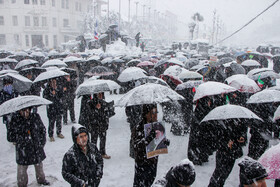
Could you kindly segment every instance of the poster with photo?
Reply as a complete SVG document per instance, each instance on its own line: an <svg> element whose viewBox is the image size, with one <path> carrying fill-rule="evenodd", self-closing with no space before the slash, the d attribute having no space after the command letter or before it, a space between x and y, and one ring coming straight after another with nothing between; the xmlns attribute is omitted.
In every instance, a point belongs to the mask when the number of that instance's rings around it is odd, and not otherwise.
<svg viewBox="0 0 280 187"><path fill-rule="evenodd" d="M155 131L155 138L146 146L146 150L147 158L151 158L157 156L161 154L167 154L168 152L167 145L164 144L164 143L166 139L165 127L164 126L161 122L156 122L147 124L144 125L145 137L147 137L149 136L151 131Z"/></svg>

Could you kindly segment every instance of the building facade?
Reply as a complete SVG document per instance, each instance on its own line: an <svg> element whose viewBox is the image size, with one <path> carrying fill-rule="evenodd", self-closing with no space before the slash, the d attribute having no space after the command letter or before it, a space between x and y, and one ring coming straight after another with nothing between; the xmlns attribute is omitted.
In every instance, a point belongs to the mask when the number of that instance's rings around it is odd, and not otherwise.
<svg viewBox="0 0 280 187"><path fill-rule="evenodd" d="M75 39L78 35L82 34L85 14L91 10L92 0L0 0L0 48L27 49L35 46L51 48L57 48L62 43Z"/></svg>

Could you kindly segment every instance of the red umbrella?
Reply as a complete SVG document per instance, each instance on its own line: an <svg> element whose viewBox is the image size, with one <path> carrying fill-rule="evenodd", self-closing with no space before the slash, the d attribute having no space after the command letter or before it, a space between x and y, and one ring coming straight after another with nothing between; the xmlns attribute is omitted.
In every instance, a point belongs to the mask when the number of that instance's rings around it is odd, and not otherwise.
<svg viewBox="0 0 280 187"><path fill-rule="evenodd" d="M142 61L144 62L140 62L137 66L139 67L150 66L154 66L154 63L153 63L149 61Z"/></svg>

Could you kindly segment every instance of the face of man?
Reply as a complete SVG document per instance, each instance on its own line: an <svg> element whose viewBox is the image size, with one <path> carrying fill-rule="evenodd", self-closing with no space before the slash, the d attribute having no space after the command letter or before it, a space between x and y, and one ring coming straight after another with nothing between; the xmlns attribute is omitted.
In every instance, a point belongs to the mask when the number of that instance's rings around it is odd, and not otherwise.
<svg viewBox="0 0 280 187"><path fill-rule="evenodd" d="M147 122L157 122L157 115L158 111L157 113L157 108L153 108L151 111L146 114Z"/></svg>
<svg viewBox="0 0 280 187"><path fill-rule="evenodd" d="M81 147L85 147L87 145L88 139L88 135L84 132L82 133L80 133L77 137L77 144Z"/></svg>
<svg viewBox="0 0 280 187"><path fill-rule="evenodd" d="M52 79L51 82L51 84L50 84L52 88L56 88L56 83L57 83L55 79Z"/></svg>
<svg viewBox="0 0 280 187"><path fill-rule="evenodd" d="M97 99L103 99L103 94L102 93L98 93L97 97L99 98Z"/></svg>
<svg viewBox="0 0 280 187"><path fill-rule="evenodd" d="M25 118L28 119L30 114L30 110L31 109L28 108L20 110L20 115Z"/></svg>

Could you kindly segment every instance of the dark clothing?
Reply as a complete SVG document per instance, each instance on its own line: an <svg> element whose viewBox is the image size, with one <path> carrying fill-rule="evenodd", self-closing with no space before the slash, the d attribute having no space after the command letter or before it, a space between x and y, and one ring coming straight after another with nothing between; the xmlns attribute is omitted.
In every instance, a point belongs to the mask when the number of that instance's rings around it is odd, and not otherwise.
<svg viewBox="0 0 280 187"><path fill-rule="evenodd" d="M27 119L23 117L18 113L15 113L12 117L10 124L10 133L11 137L10 142L16 142L16 160L17 164L22 165L32 165L41 163L46 157L44 150L44 148L46 141L46 132L45 127L38 113L30 113L30 117Z"/></svg>
<svg viewBox="0 0 280 187"><path fill-rule="evenodd" d="M133 186L136 187L147 187L151 186L156 176L157 170L158 156L148 159L147 160L146 151L146 145L148 145L152 139L149 140L145 138L144 129L144 124L147 124L143 121L142 121L136 125L133 129L132 131L131 138L132 138L134 143L134 147L135 169L134 182Z"/></svg>
<svg viewBox="0 0 280 187"><path fill-rule="evenodd" d="M49 120L49 130L48 128L49 137L53 137L53 131L55 122L56 123L57 131L58 134L62 133L61 132L61 125L62 111L63 107L62 102L63 93L61 88L57 87L59 88L55 89L55 94L52 93L53 89L48 84L47 86L43 92L43 97L53 102L49 105L47 107L47 116Z"/></svg>
<svg viewBox="0 0 280 187"><path fill-rule="evenodd" d="M105 149L106 143L106 133L107 135L106 131L100 132L102 131L95 131L93 130L89 133L91 133L91 142L96 145L97 145L98 136L100 140L99 143L99 150L101 154L101 155L105 155L106 153L106 147Z"/></svg>
<svg viewBox="0 0 280 187"><path fill-rule="evenodd" d="M70 113L70 117L72 122L75 121L74 101L75 97L75 92L77 85L75 80L71 80L69 81L65 81L63 87L67 89L64 91L63 92L63 96L62 100L63 106L63 122L66 123L67 123L67 115L68 109Z"/></svg>
<svg viewBox="0 0 280 187"><path fill-rule="evenodd" d="M85 183L87 187L97 187L99 184L103 174L103 160L97 148L94 144L88 143L88 147L86 156L83 152L82 152L80 147L76 144L73 145L64 156L63 160L62 171L62 175L65 180L71 184L71 187L82 187L84 183Z"/></svg>
<svg viewBox="0 0 280 187"><path fill-rule="evenodd" d="M251 137L249 142L248 155L250 157L256 160L258 160L261 156L266 150L269 146L269 140L265 139L259 130L255 129L256 128L251 128L250 131Z"/></svg>
<svg viewBox="0 0 280 187"><path fill-rule="evenodd" d="M4 102L16 97L18 97L19 93L18 95L18 92L14 91L10 94L2 89L0 92L0 104L4 103ZM9 121L8 116L10 115L4 115L3 118L3 123L7 125L8 121Z"/></svg>
<svg viewBox="0 0 280 187"><path fill-rule="evenodd" d="M89 100L90 102L91 96L89 95L83 95L81 100L81 104L80 111L79 122L78 120L79 124L80 124L84 126L90 130L89 128L90 120L89 118L90 114L89 116L88 105Z"/></svg>

